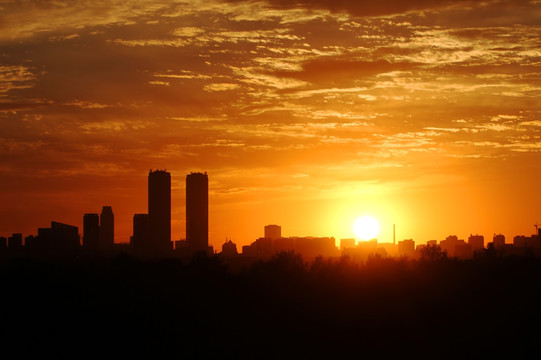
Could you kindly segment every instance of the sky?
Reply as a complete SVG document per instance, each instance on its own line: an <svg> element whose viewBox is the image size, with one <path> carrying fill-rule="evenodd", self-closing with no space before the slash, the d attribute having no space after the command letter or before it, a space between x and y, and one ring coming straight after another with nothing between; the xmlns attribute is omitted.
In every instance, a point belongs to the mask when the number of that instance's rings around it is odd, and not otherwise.
<svg viewBox="0 0 541 360"><path fill-rule="evenodd" d="M391 242L394 223L397 240L412 239L418 244L452 235L462 238L481 233L490 242L494 233L503 233L509 243L515 235L531 235L541 216L541 0L434 1L259 0L105 1L62 0L55 1L0 1L0 236L35 234L53 220L82 227L83 213L98 213L105 204L114 210L116 243L130 241L133 213L147 213L147 180L149 169L168 169L172 178L172 240L185 238L185 177L191 172L209 173L209 241L217 250L229 237L240 247L263 235L264 225L281 224L283 236L332 236L337 239L354 237L353 222L362 215L376 216L381 225L378 242Z"/></svg>

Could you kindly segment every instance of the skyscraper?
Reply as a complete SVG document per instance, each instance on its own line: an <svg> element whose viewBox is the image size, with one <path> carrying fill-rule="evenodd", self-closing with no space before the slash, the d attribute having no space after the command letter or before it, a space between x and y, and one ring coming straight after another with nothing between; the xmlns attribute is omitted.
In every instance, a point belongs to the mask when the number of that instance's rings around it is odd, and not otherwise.
<svg viewBox="0 0 541 360"><path fill-rule="evenodd" d="M88 213L83 215L83 249L90 251L97 251L98 249L99 238L100 234L99 230L100 228L99 223L100 219L98 214L92 213Z"/></svg>
<svg viewBox="0 0 541 360"><path fill-rule="evenodd" d="M172 250L171 235L171 178L170 173L164 170L158 170L154 171L150 170L148 178L148 213L150 237L149 248L158 252L166 252Z"/></svg>
<svg viewBox="0 0 541 360"><path fill-rule="evenodd" d="M111 206L103 206L100 216L99 235L98 250L103 251L107 251L112 249L114 244L114 215Z"/></svg>
<svg viewBox="0 0 541 360"><path fill-rule="evenodd" d="M186 239L190 250L208 252L208 177L206 173L191 173L187 175L186 180Z"/></svg>

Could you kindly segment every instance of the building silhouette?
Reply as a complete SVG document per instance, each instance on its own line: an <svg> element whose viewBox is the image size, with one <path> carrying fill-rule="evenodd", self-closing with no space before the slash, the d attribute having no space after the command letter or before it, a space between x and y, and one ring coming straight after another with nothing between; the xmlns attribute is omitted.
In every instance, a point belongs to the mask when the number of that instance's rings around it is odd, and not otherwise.
<svg viewBox="0 0 541 360"><path fill-rule="evenodd" d="M133 235L130 240L130 244L133 250L137 253L142 253L146 251L150 248L150 229L149 214L134 214L133 219Z"/></svg>
<svg viewBox="0 0 541 360"><path fill-rule="evenodd" d="M225 257L234 257L238 255L237 244L233 243L231 239L228 239L222 246L222 251L220 254Z"/></svg>
<svg viewBox="0 0 541 360"><path fill-rule="evenodd" d="M412 239L404 239L406 240L399 241L397 245L397 250L398 256L403 256L407 257L413 255L415 251L415 241Z"/></svg>
<svg viewBox="0 0 541 360"><path fill-rule="evenodd" d="M264 237L268 239L274 240L279 239L282 237L281 232L281 226L277 225L266 225L264 228Z"/></svg>
<svg viewBox="0 0 541 360"><path fill-rule="evenodd" d="M355 246L355 239L353 238L347 238L345 239L340 239L340 250L342 251L347 248L354 248Z"/></svg>
<svg viewBox="0 0 541 360"><path fill-rule="evenodd" d="M186 176L186 239L188 247L191 251L197 252L201 251L208 252L209 247L208 244L208 177L206 173L191 173Z"/></svg>
<svg viewBox="0 0 541 360"><path fill-rule="evenodd" d="M41 256L71 256L79 253L80 245L80 239L78 231L78 227L54 221L51 221L51 228L38 228L38 233L37 237L28 237L28 244L25 244L26 249L29 254Z"/></svg>
<svg viewBox="0 0 541 360"><path fill-rule="evenodd" d="M363 262L367 260L371 256L381 256L385 255L384 250L379 247L377 239L372 239L365 241L359 241L356 246L352 247L346 247L341 251L342 255L347 256L355 262Z"/></svg>
<svg viewBox="0 0 541 360"><path fill-rule="evenodd" d="M24 243L23 247L27 248L32 246L35 242L36 241L38 240L37 236L33 235L28 235L24 237Z"/></svg>
<svg viewBox="0 0 541 360"><path fill-rule="evenodd" d="M165 253L172 250L171 233L171 178L170 173L164 170L150 170L148 177L148 212L149 234L149 250L160 253Z"/></svg>
<svg viewBox="0 0 541 360"><path fill-rule="evenodd" d="M493 244L496 249L500 249L504 247L505 247L505 236L502 234L494 234L493 239Z"/></svg>
<svg viewBox="0 0 541 360"><path fill-rule="evenodd" d="M541 248L541 242L538 235L526 236L522 235L518 235L513 238L513 245L518 248L528 248L532 249L537 248Z"/></svg>
<svg viewBox="0 0 541 360"><path fill-rule="evenodd" d="M113 249L114 243L114 215L111 206L103 206L102 210L100 214L99 234L98 251L109 251Z"/></svg>
<svg viewBox="0 0 541 360"><path fill-rule="evenodd" d="M378 243L378 254L380 253L385 254L382 256L387 257L398 257L398 246L396 242L396 236L394 242L394 243L390 242L380 243Z"/></svg>
<svg viewBox="0 0 541 360"><path fill-rule="evenodd" d="M460 259L469 259L473 258L474 254L474 248L472 244L463 242L462 240L462 243L458 243L455 247L454 252L454 257Z"/></svg>
<svg viewBox="0 0 541 360"><path fill-rule="evenodd" d="M88 213L83 215L83 249L88 251L95 252L98 250L98 246L100 233L100 219L98 214L94 213Z"/></svg>
<svg viewBox="0 0 541 360"><path fill-rule="evenodd" d="M295 237L295 252L300 254L304 257L309 258L313 258L317 256L335 256L339 253L336 247L334 237Z"/></svg>
<svg viewBox="0 0 541 360"><path fill-rule="evenodd" d="M13 233L12 236L8 237L7 244L9 249L21 249L23 245L22 240L23 238L22 233Z"/></svg>
<svg viewBox="0 0 541 360"><path fill-rule="evenodd" d="M448 235L445 240L440 241L440 245L441 249L447 253L449 257L454 257L455 255L457 245L458 246L464 245L466 241L462 240L459 240L457 236L455 235Z"/></svg>
<svg viewBox="0 0 541 360"><path fill-rule="evenodd" d="M477 235L470 234L469 238L468 239L468 244L471 245L472 249L475 253L475 251L483 250L485 246L484 241L484 237L485 236L476 234Z"/></svg>
<svg viewBox="0 0 541 360"><path fill-rule="evenodd" d="M274 254L273 245L273 241L274 240L262 237L257 239L249 245L243 246L242 249L242 254L246 256L257 258L270 258ZM293 248L294 251L294 245Z"/></svg>
<svg viewBox="0 0 541 360"><path fill-rule="evenodd" d="M428 240L426 243L427 246L436 246L438 245L438 241L436 240Z"/></svg>
<svg viewBox="0 0 541 360"><path fill-rule="evenodd" d="M275 239L269 239L265 237L264 239L266 239L272 242L272 250L274 253L278 253L283 251L287 252L291 251L295 251L295 238L291 237L284 238L282 237Z"/></svg>
<svg viewBox="0 0 541 360"><path fill-rule="evenodd" d="M283 252L295 252L307 258L314 258L318 256L335 256L340 255L335 245L335 239L332 237L289 237L285 238L281 236L281 227L277 225L268 225L264 227L265 232L265 236L257 239L249 245L242 246L242 252L243 256L255 258L269 258L276 254Z"/></svg>

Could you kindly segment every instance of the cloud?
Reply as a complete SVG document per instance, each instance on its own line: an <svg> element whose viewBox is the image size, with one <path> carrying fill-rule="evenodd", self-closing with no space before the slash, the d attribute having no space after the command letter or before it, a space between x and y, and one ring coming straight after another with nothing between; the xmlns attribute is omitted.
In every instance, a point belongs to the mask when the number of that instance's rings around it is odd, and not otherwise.
<svg viewBox="0 0 541 360"><path fill-rule="evenodd" d="M241 67L231 67L235 75L238 76L240 81L250 84L260 86L268 87L278 89L288 89L297 88L306 85L306 82L280 76L276 76L272 74L266 74L262 72L257 68L251 67L239 68Z"/></svg>
<svg viewBox="0 0 541 360"><path fill-rule="evenodd" d="M149 84L155 85L170 86L170 82L165 81L161 81L156 80L152 81L149 81Z"/></svg>
<svg viewBox="0 0 541 360"><path fill-rule="evenodd" d="M166 1L145 0L137 1L123 1L115 0L104 2L91 2L79 0L70 1L62 0L51 2L35 0L22 2L16 1L2 3L3 10L0 16L0 41L10 41L18 39L26 39L43 34L57 32L70 32L74 30L110 25L124 25L133 24L133 19L148 14L155 13L166 8L171 5ZM78 34L68 33L69 37L76 38Z"/></svg>
<svg viewBox="0 0 541 360"><path fill-rule="evenodd" d="M29 67L18 65L11 65L6 66L4 65L0 65L0 96L3 96L11 90L16 89L23 89L33 87L37 78L35 74Z"/></svg>
<svg viewBox="0 0 541 360"><path fill-rule="evenodd" d="M73 100L75 101L66 102L65 105L70 106L74 106L79 107L83 109L103 109L111 107L111 105L98 103L96 102L85 101L77 100Z"/></svg>
<svg viewBox="0 0 541 360"><path fill-rule="evenodd" d="M204 86L204 90L208 92L220 91L224 91L233 90L239 88L239 84L227 83L212 83L214 84L209 84Z"/></svg>
<svg viewBox="0 0 541 360"><path fill-rule="evenodd" d="M349 83L350 84L355 81L360 82L367 81L369 77L391 72L396 71L404 71L413 69L419 65L408 62L393 63L382 59L371 61L356 60L351 54L348 58L328 58L324 57L306 61L302 65L302 70L298 71L280 71L274 72L274 75L281 77L295 79L302 81L320 85L327 84L341 85ZM373 100L373 97L369 96L368 100Z"/></svg>
<svg viewBox="0 0 541 360"><path fill-rule="evenodd" d="M531 121L528 121L520 123L520 125L524 126L528 126L541 127L541 120L535 120Z"/></svg>
<svg viewBox="0 0 541 360"><path fill-rule="evenodd" d="M326 9L335 12L346 12L356 16L376 16L405 13L409 11L416 11L428 9L437 9L457 5L470 5L475 4L475 1L467 0L416 0L406 1L398 0L376 1L323 0L300 0L296 1L280 0L267 1L271 7L278 9L289 9L301 7L312 9ZM232 0L227 1L234 3L240 1Z"/></svg>
<svg viewBox="0 0 541 360"><path fill-rule="evenodd" d="M181 28L177 28L172 31L172 35L180 37L192 37L200 35L204 33L205 33L205 29L200 28L196 27L179 27Z"/></svg>
<svg viewBox="0 0 541 360"><path fill-rule="evenodd" d="M406 15L411 14L425 16L428 12L436 22L430 25L451 26L456 26L460 24L471 26L479 25L488 26L503 25L501 24L511 25L519 23L537 25L541 11L535 1L525 0L489 0L485 1L465 0L412 0L408 1L398 0L377 1L373 0L358 1L342 0L299 0L295 1L281 0L267 0L267 4L274 9L304 9L315 10L320 9L327 10L333 13L345 13L355 17L380 17L394 15ZM259 0L225 0L231 3L250 3L259 2Z"/></svg>

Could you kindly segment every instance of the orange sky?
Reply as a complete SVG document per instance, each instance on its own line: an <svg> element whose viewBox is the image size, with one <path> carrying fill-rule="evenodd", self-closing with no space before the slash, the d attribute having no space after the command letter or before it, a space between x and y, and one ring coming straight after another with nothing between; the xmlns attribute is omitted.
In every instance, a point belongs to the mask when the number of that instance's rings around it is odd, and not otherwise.
<svg viewBox="0 0 541 360"><path fill-rule="evenodd" d="M116 242L129 241L133 214L147 211L147 170L163 167L172 173L172 239L184 238L184 183L187 172L208 171L210 183L210 242L217 248L229 237L241 247L262 236L264 224L280 224L284 236L316 236L353 237L352 223L366 213L378 218L382 227L379 242L392 241L392 224L396 222L398 239L413 238L418 244L456 234L462 239L475 232L491 239L493 233L503 233L511 243L513 235L534 233L533 223L541 222L541 1L358 1L321 0L279 1L194 0L172 1L54 1L3 1L0 5L0 235L34 234L54 220L82 227L83 212L99 212L103 205L112 205L116 218Z"/></svg>

